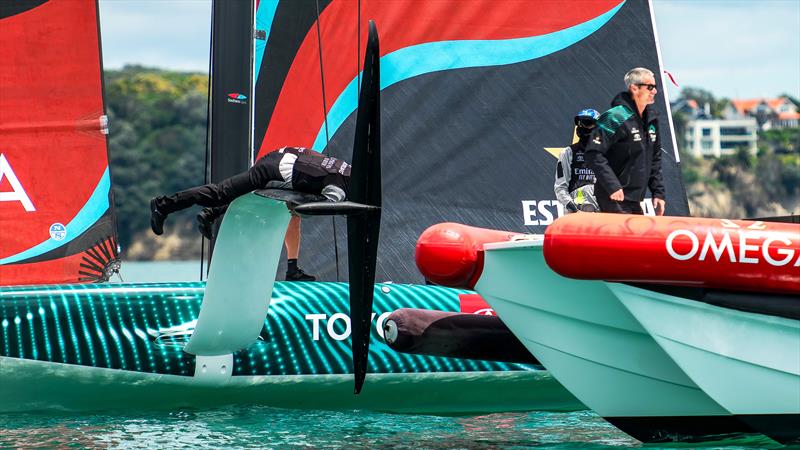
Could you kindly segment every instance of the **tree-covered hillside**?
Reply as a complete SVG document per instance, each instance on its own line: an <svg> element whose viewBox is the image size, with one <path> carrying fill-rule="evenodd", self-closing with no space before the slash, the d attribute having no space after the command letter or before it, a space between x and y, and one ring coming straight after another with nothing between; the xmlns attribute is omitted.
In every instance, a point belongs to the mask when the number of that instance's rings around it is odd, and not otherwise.
<svg viewBox="0 0 800 450"><path fill-rule="evenodd" d="M680 112L673 112L673 120L678 147L681 151L682 171L692 214L696 216L735 218L758 217L793 214L800 214L800 128L784 128L758 132L758 153L752 156L744 147L731 155L708 159L693 157L681 150L686 148L685 132L689 118ZM729 99L715 97L709 92L702 89L687 87L681 91L682 98L694 100L700 105L709 105L711 117L718 119L723 118L723 110L731 103ZM792 97L783 95L796 103Z"/></svg>
<svg viewBox="0 0 800 450"><path fill-rule="evenodd" d="M170 217L166 229L166 237L156 242L149 230L149 200L154 196L183 189L203 183L205 174L208 77L204 74L179 73L128 65L121 70L110 70L105 72L106 99L109 118L111 167L120 241L125 259L150 259L154 257L193 258L200 254L200 242L197 233L191 233L194 217L191 210ZM161 249L161 255L157 255L157 249ZM196 241L196 245L185 241Z"/></svg>

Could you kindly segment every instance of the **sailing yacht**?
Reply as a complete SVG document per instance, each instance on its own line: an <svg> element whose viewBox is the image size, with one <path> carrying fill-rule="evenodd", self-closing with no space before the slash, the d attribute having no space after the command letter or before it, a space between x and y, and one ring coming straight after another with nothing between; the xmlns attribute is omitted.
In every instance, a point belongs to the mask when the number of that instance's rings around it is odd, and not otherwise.
<svg viewBox="0 0 800 450"><path fill-rule="evenodd" d="M3 41L17 44L3 47L3 81L0 85L2 144L3 180L0 203L3 237L0 247L0 359L0 407L1 411L166 408L242 403L315 408L365 408L386 411L456 413L542 409L571 410L584 407L541 368L529 365L398 354L380 341L385 314L403 306L459 312L465 291L433 286L388 283L368 284L374 312L352 320L348 312L353 297L345 282L273 283L278 256L282 207L273 197L254 194L239 199L220 230L208 282L153 284L104 284L119 264L107 146L107 122L103 104L97 2L27 1L1 10ZM298 29L278 20L301 3L260 2L259 8L273 8L272 32L245 27L247 49L267 43L259 57L261 73L280 74L273 58L281 57L277 30ZM246 102L238 97L217 110L212 99L212 127L229 119L227 129L241 129L265 120L241 107ZM359 369L370 381L356 398L350 390L354 371L349 343L357 335L371 343L372 363ZM237 132L235 148L245 148L230 168L214 166L212 179L251 160L252 134ZM363 47L352 54L359 87L368 81L360 63L370 44L365 15L352 29L364 34ZM226 141L228 134L212 130L212 150ZM246 86L230 88L212 87L212 93L251 92ZM244 77L257 85L275 83L275 79L255 78L243 69ZM308 36L314 36L327 8L309 24ZM216 45L229 39L215 22ZM374 133L381 128L375 122L357 121L368 125L366 132ZM216 2L215 8L233 7L247 2ZM231 16L215 9L215 20ZM273 224L260 229L253 224L265 221ZM227 73L215 66L212 77ZM377 76L370 86L378 91ZM376 45L371 58L378 61Z"/></svg>

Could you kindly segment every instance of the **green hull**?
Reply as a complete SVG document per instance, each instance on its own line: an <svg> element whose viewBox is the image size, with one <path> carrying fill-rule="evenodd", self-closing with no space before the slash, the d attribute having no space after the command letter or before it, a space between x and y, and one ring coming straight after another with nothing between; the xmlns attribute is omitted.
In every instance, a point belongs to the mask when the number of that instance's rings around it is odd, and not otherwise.
<svg viewBox="0 0 800 450"><path fill-rule="evenodd" d="M283 408L318 409L361 409L390 412L425 414L462 414L536 410L571 411L583 407L571 396L545 371L370 374L361 395L352 395L352 375L293 375L232 377L230 382L221 386L205 386L193 378L74 366L6 358L0 358L0 408L3 412L36 411L158 410L185 407L201 408L234 404L257 404Z"/></svg>
<svg viewBox="0 0 800 450"><path fill-rule="evenodd" d="M611 285L614 292L669 355L700 387L729 412L741 417L756 429L785 442L800 438L800 321L724 308L625 285Z"/></svg>
<svg viewBox="0 0 800 450"><path fill-rule="evenodd" d="M516 242L486 245L484 271L475 288L531 352L570 392L603 417L670 417L730 415L703 392L669 357L618 300L605 282L567 279L553 272L544 261L541 242Z"/></svg>
<svg viewBox="0 0 800 450"><path fill-rule="evenodd" d="M233 354L232 375L225 380L197 377L196 357L183 351L199 313L205 283L158 284L84 285L0 288L0 411L125 409L255 403L281 407L348 409L357 408L403 412L452 414L501 411L583 409L582 405L546 372L524 365L394 353L381 339L382 322L395 309L407 307L460 311L459 290L430 286L376 284L370 364L364 391L357 397L352 395L352 364L350 355L347 283L295 283L275 282L268 314L257 342Z"/></svg>

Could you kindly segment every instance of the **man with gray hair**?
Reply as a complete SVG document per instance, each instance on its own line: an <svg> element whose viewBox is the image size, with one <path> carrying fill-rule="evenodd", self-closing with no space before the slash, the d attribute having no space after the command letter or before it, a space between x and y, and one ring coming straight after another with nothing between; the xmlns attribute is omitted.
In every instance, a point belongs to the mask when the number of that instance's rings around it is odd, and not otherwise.
<svg viewBox="0 0 800 450"><path fill-rule="evenodd" d="M586 147L585 156L588 165L596 175L595 194L601 212L643 214L640 202L644 200L647 189L651 191L656 215L663 215L666 206L661 164L661 146L657 113L652 105L658 92L653 72L645 68L633 68L624 77L627 90L618 94L612 101L612 108L601 115Z"/></svg>

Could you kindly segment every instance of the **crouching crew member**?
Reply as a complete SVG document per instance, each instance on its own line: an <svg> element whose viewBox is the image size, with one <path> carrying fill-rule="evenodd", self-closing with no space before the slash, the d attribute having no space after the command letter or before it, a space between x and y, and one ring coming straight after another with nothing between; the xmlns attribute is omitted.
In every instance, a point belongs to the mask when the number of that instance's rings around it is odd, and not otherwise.
<svg viewBox="0 0 800 450"><path fill-rule="evenodd" d="M321 154L309 149L297 147L285 147L269 153L261 158L248 170L217 183L208 184L192 188L169 195L156 197L150 201L151 217L151 229L157 235L162 235L164 223L169 214L197 205L206 207L198 216L199 227L204 236L210 238L214 222L234 199L257 189L273 188L293 190L308 193L322 195L329 201L336 202L345 200L348 192L351 168L350 164L342 160ZM290 281L314 281L315 277L305 273L297 266L300 244L300 217L292 212L284 243L287 251L287 267L286 279Z"/></svg>

